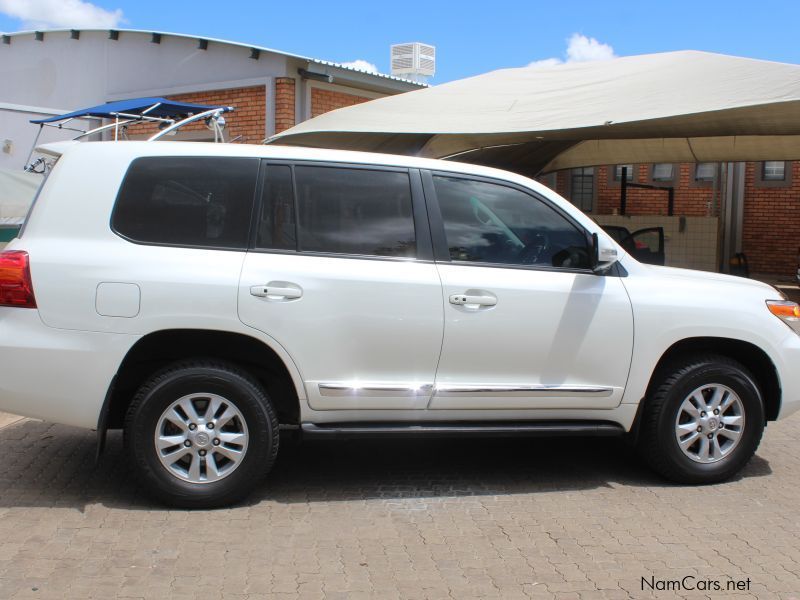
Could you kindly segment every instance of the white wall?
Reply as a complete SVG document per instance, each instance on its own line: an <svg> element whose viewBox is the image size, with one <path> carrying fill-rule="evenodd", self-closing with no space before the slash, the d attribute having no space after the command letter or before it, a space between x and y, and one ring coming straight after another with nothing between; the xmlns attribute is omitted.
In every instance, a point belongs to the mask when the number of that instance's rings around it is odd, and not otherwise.
<svg viewBox="0 0 800 600"><path fill-rule="evenodd" d="M46 108L62 113L110 101L145 96L160 96L208 90L264 85L270 95L274 77L294 77L297 81L297 116L302 119L310 110L308 99L311 83L298 78L298 68L312 68L306 59L262 49L257 60L250 58L250 47L209 40L207 50L199 50L197 38L163 34L160 43L152 43L152 33L120 31L118 40L110 40L108 31L81 31L78 39L71 39L69 31L45 32L43 41L36 41L33 34L10 34L10 44L0 43L0 142L10 138L14 143L14 154L0 153L0 168L22 168L38 128L27 121L35 115L9 109L8 104ZM332 74L347 92L370 97L416 89L415 85L369 74L313 63L313 70ZM271 134L274 123L274 104L268 95L265 137ZM48 131L42 141L55 141L67 137L67 133Z"/></svg>
<svg viewBox="0 0 800 600"><path fill-rule="evenodd" d="M15 170L20 169L24 166L39 127L28 122L32 119L44 118L65 112L61 110L53 110L41 107L27 107L0 102L0 167ZM44 143L70 139L78 133L46 127L42 132L37 143ZM81 128L88 128L89 121L77 120L72 123ZM11 140L12 144L8 152L4 147L5 140Z"/></svg>
<svg viewBox="0 0 800 600"><path fill-rule="evenodd" d="M33 107L45 107L61 113L109 101L140 96L163 95L203 90L266 84L272 76L286 76L288 58L280 54L262 52L258 60L250 59L248 48L210 42L206 51L197 49L197 40L164 35L160 44L151 43L151 34L121 31L119 41L109 40L107 31L82 31L78 40L71 40L68 32L45 32L44 41L36 41L33 35L11 36L11 44L0 44L0 142L6 139L13 140L14 154L0 153L0 168L22 168L38 128L27 121L42 114L8 109L9 104ZM54 141L71 137L69 133L48 130L41 141Z"/></svg>

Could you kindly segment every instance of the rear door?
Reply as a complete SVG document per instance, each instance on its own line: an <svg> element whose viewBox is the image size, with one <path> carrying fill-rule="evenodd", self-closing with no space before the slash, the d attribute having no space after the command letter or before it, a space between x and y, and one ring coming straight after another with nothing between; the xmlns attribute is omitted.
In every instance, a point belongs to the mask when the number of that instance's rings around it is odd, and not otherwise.
<svg viewBox="0 0 800 600"><path fill-rule="evenodd" d="M274 338L294 360L303 378L310 406L315 410L380 409L425 409L431 396L443 333L443 311L440 281L432 258L431 239L417 170L335 164L303 163L272 163L263 165L261 203L257 216L252 249L245 259L239 291L240 320Z"/></svg>

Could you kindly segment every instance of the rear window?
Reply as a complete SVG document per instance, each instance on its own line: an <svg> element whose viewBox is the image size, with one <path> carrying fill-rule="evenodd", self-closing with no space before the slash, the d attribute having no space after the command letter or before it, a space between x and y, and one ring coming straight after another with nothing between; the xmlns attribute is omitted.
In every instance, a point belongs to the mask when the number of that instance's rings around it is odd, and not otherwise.
<svg viewBox="0 0 800 600"><path fill-rule="evenodd" d="M183 157L145 157L134 160L123 181L112 217L112 227L115 232L136 242L170 245L234 249L245 249L248 244L248 236L259 165L256 158Z"/></svg>

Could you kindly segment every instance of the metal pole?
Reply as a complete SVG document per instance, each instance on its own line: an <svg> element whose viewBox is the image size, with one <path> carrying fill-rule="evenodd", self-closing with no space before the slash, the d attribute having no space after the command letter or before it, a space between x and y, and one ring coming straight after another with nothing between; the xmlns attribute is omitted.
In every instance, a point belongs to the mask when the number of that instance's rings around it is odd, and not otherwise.
<svg viewBox="0 0 800 600"><path fill-rule="evenodd" d="M26 167L30 164L33 153L34 152L40 136L44 125L40 123L40 128L36 135L32 146L28 156L25 163Z"/></svg>
<svg viewBox="0 0 800 600"><path fill-rule="evenodd" d="M627 166L622 166L621 171L621 182L620 187L621 191L620 206L620 214L625 216L627 207Z"/></svg>
<svg viewBox="0 0 800 600"><path fill-rule="evenodd" d="M148 138L147 141L155 141L175 130L176 130L190 123L227 112L232 112L234 107L223 107L208 110L179 121Z"/></svg>
<svg viewBox="0 0 800 600"><path fill-rule="evenodd" d="M668 216L674 216L674 187L668 187Z"/></svg>

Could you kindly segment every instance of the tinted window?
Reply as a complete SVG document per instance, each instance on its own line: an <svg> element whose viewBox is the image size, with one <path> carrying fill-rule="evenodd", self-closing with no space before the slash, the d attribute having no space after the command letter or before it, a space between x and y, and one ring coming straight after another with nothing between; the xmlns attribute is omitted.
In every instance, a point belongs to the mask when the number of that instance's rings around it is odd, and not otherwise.
<svg viewBox="0 0 800 600"><path fill-rule="evenodd" d="M247 247L249 228L258 169L258 160L249 158L183 157L147 157L135 160L131 165L121 187L112 219L112 227L120 234L139 242L192 246L243 249Z"/></svg>
<svg viewBox="0 0 800 600"><path fill-rule="evenodd" d="M540 200L524 192L502 185L463 179L435 176L434 180L436 192L442 215L451 259L455 261L582 268L589 268L589 249L585 234L558 212Z"/></svg>
<svg viewBox="0 0 800 600"><path fill-rule="evenodd" d="M416 255L415 233L412 212L410 181L407 173L360 169L296 166L295 173L298 213L298 250L305 251L403 257L412 257Z"/></svg>
<svg viewBox="0 0 800 600"><path fill-rule="evenodd" d="M294 199L291 168L287 166L280 166L270 165L265 171L266 176L263 187L263 198L257 230L257 246L261 248L292 250L297 250Z"/></svg>
<svg viewBox="0 0 800 600"><path fill-rule="evenodd" d="M591 212L593 208L594 192L594 169L591 167L577 168L571 170L570 193L570 201L577 207L583 211Z"/></svg>

